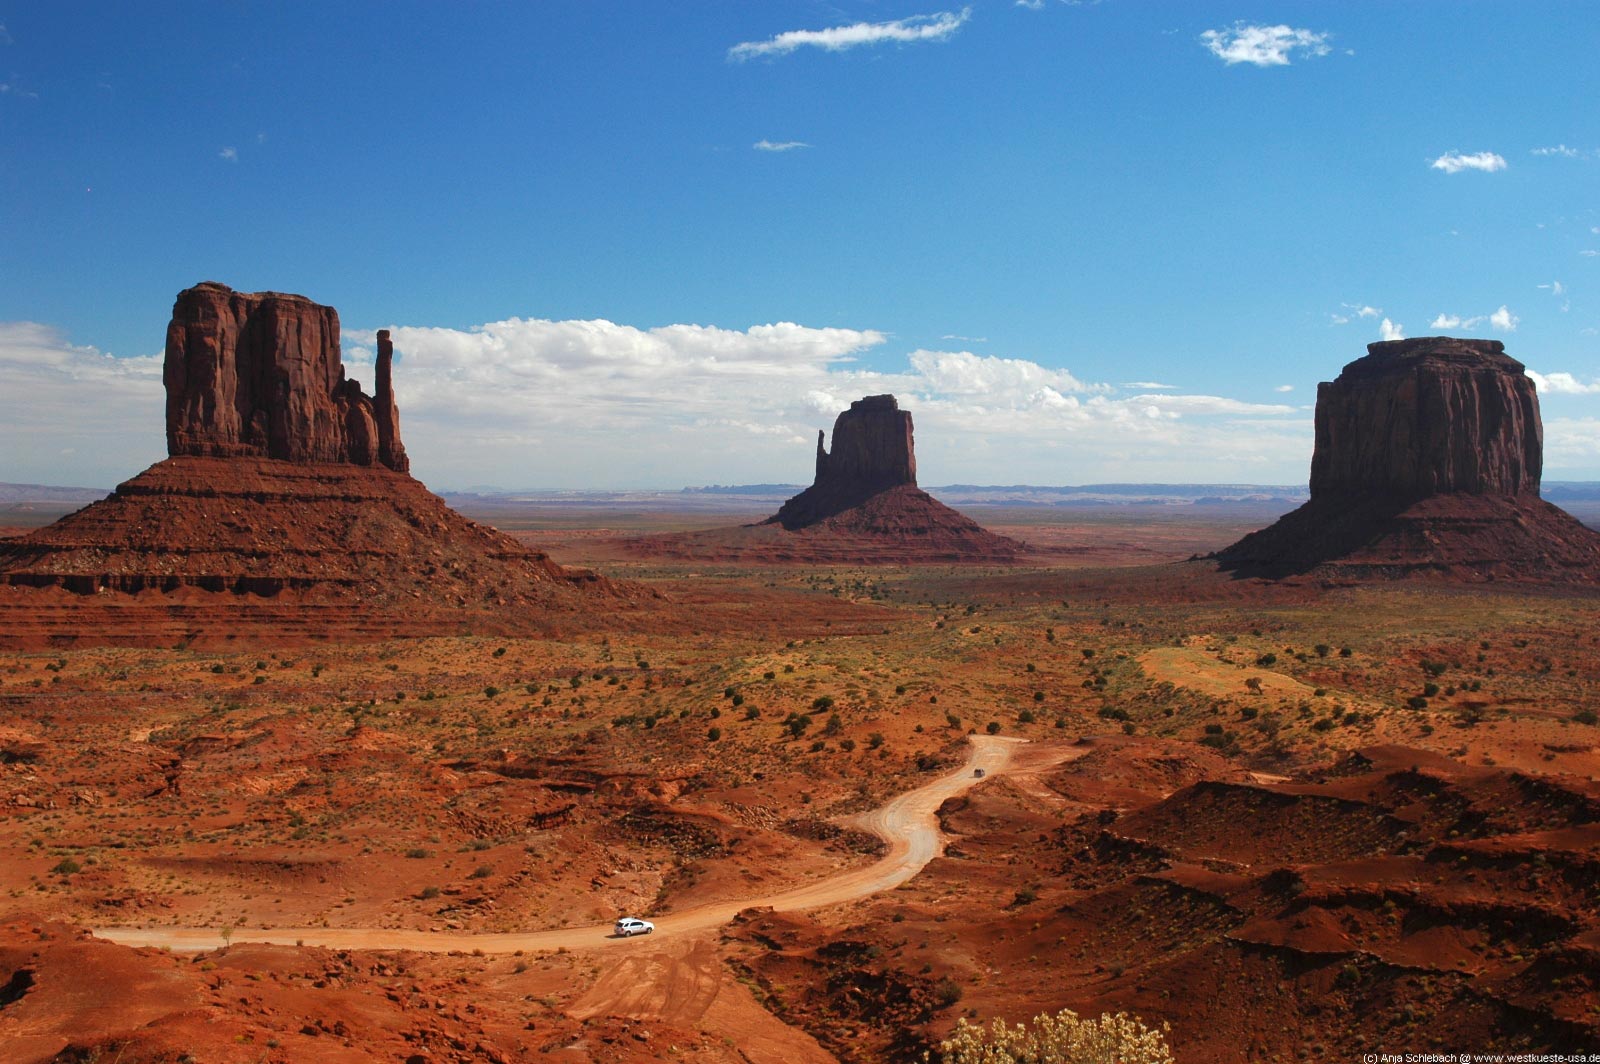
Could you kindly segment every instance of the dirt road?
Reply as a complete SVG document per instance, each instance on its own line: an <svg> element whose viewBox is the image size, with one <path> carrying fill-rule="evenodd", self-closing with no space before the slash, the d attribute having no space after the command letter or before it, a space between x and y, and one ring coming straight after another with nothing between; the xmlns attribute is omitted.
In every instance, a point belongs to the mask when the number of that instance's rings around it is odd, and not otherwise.
<svg viewBox="0 0 1600 1064"><path fill-rule="evenodd" d="M875 863L774 895L706 905L656 919L655 941L692 934L722 926L742 909L758 906L784 911L808 909L846 902L891 889L909 880L942 851L943 841L935 811L948 798L961 793L978 782L978 768L987 776L1001 775L1010 767L1014 749L1022 740L993 736L971 736L972 753L964 767L888 802L884 806L855 818L852 825L879 836L889 845L885 856ZM95 928L94 935L125 945L164 947L185 953L217 949L229 943L255 942L346 949L440 952L482 950L485 954L622 947L634 940L612 938L610 924L529 932L484 934L379 928L234 928L226 941L219 928Z"/></svg>

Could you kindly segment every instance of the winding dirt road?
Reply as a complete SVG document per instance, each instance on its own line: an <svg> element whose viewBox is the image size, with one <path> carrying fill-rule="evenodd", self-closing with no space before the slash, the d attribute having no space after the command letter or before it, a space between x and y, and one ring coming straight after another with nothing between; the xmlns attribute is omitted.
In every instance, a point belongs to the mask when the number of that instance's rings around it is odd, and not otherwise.
<svg viewBox="0 0 1600 1064"><path fill-rule="evenodd" d="M1011 765L1015 749L1023 740L994 736L971 736L972 753L964 767L905 794L853 820L853 825L878 836L888 844L887 854L872 865L839 873L820 881L770 896L713 903L656 919L655 941L698 933L721 926L746 907L768 907L781 911L803 910L847 902L891 889L911 879L942 851L944 840L935 814L944 800L964 792L978 781L978 768L988 777L1003 774ZM612 938L610 924L529 932L483 934L380 928L234 928L226 941L218 928L94 928L94 935L123 945L163 947L182 952L212 951L228 944L249 942L345 949L436 952L480 950L488 954L619 947L633 940Z"/></svg>

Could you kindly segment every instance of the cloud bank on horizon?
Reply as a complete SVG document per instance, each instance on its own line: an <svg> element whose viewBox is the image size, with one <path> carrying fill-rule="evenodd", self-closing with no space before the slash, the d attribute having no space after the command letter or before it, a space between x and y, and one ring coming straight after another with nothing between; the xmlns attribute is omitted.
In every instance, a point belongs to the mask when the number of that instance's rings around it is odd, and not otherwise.
<svg viewBox="0 0 1600 1064"><path fill-rule="evenodd" d="M917 418L920 465L926 483L1244 482L1293 484L1303 481L1310 456L1310 407L1191 392L1148 380L1113 386L1028 360L954 350L913 349L891 370L868 368L860 357L891 342L883 331L776 323L739 330L690 324L642 328L607 321L510 318L467 329L394 325L396 395L416 475L438 488L490 485L506 488L673 488L715 483L804 481L809 474L815 432L860 396L892 391ZM18 457L29 482L63 482L50 469L85 469L73 482L107 486L164 457L161 355L116 359L94 348L70 344L54 329L33 323L0 323L0 373L23 387L0 393L0 448ZM1547 421L1551 454L1578 463L1600 459L1592 419ZM372 381L375 330L349 329L344 335L347 370L360 380ZM1557 371L1533 375L1542 395L1600 395L1600 381Z"/></svg>

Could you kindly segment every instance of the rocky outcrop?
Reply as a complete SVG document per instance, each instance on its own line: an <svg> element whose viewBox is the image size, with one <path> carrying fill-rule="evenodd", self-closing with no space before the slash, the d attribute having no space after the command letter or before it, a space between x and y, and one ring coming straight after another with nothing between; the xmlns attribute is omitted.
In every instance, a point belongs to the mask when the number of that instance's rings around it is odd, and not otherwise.
<svg viewBox="0 0 1600 1064"><path fill-rule="evenodd" d="M271 458L294 462L381 465L403 474L410 469L400 437L391 381L392 344L380 333L377 398L364 395L357 381L345 377L341 359L338 311L300 296L273 292L241 293L214 282L204 282L179 294L167 332L164 373L167 396L167 436L169 455Z"/></svg>
<svg viewBox="0 0 1600 1064"><path fill-rule="evenodd" d="M31 636L0 620L0 645L64 645L77 641L168 645L175 625L184 641L227 641L246 631L273 638L379 638L461 631L532 632L599 622L615 612L595 606L653 597L652 593L557 565L548 556L455 512L409 475L392 384L393 348L387 331L378 333L376 397L369 397L342 372L337 311L294 295L237 293L220 284L203 283L180 294L168 332L165 372L169 458L119 486L111 495L34 532L0 542L0 608L8 618L31 616Z"/></svg>
<svg viewBox="0 0 1600 1064"><path fill-rule="evenodd" d="M1368 356L1346 365L1337 380L1319 386L1309 501L1268 528L1255 532L1215 555L1225 569L1241 574L1275 578L1308 573L1354 579L1429 574L1467 580L1500 579L1600 581L1600 535L1538 497L1542 462L1542 430L1535 384L1498 341L1432 337L1370 344Z"/></svg>
<svg viewBox="0 0 1600 1064"><path fill-rule="evenodd" d="M833 433L833 451L824 450L823 434L819 429L815 481L817 486L849 490L879 490L899 484L916 484L912 418L910 412L900 410L895 395L883 394L857 400L836 418Z"/></svg>
<svg viewBox="0 0 1600 1064"><path fill-rule="evenodd" d="M875 495L900 485L916 486L916 474L911 413L899 409L895 396L886 394L864 397L839 414L834 423L832 452L825 449L823 432L818 433L815 481L810 488L786 502L768 523L777 523L792 531L812 525L863 503Z"/></svg>
<svg viewBox="0 0 1600 1064"><path fill-rule="evenodd" d="M950 561L1011 562L1024 545L991 532L917 488L913 422L910 412L901 410L894 395L866 396L838 415L834 425L831 451L825 448L823 434L819 432L814 485L787 501L764 525L806 535L730 545L717 542L718 556L744 556L745 552L785 561L857 560L865 562ZM699 550L703 545L684 545L684 549Z"/></svg>
<svg viewBox="0 0 1600 1064"><path fill-rule="evenodd" d="M1310 479L1311 498L1348 495L1414 498L1457 492L1484 495L1537 496L1541 472L1542 432L1535 387L1521 363L1507 356L1500 341L1430 337L1369 344L1367 356L1345 366L1337 380L1320 384L1315 417L1316 440Z"/></svg>

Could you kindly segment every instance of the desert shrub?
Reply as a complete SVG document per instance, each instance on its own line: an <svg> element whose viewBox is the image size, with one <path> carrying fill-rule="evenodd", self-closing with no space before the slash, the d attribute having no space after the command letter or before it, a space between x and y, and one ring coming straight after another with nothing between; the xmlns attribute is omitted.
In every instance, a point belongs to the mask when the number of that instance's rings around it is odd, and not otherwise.
<svg viewBox="0 0 1600 1064"><path fill-rule="evenodd" d="M996 1018L988 1028L960 1019L950 1037L939 1044L938 1051L941 1064L1095 1064L1174 1064L1162 1030L1149 1029L1140 1019L1122 1013L1101 1015L1097 1020L1083 1019L1069 1009L1058 1013L1037 1015L1029 1024L1011 1026Z"/></svg>
<svg viewBox="0 0 1600 1064"><path fill-rule="evenodd" d="M405 857L411 859L425 859L431 856L431 851L421 847L409 849L405 852Z"/></svg>
<svg viewBox="0 0 1600 1064"><path fill-rule="evenodd" d="M499 688L493 685L489 685L484 688L484 694L486 698L492 699L498 696L501 692Z"/></svg>
<svg viewBox="0 0 1600 1064"><path fill-rule="evenodd" d="M1441 688L1437 683L1429 682L1424 685L1422 693L1425 697L1431 698L1439 694Z"/></svg>
<svg viewBox="0 0 1600 1064"><path fill-rule="evenodd" d="M1421 668L1429 675L1433 677L1438 677L1442 675L1448 667L1446 663L1425 660L1421 662Z"/></svg>
<svg viewBox="0 0 1600 1064"><path fill-rule="evenodd" d="M1342 647L1339 651L1339 657L1348 658L1353 655L1353 650L1349 647Z"/></svg>
<svg viewBox="0 0 1600 1064"><path fill-rule="evenodd" d="M52 873L63 875L70 875L75 874L81 871L81 866L77 861L71 858L64 858L51 869Z"/></svg>
<svg viewBox="0 0 1600 1064"><path fill-rule="evenodd" d="M1259 713L1259 708L1252 706L1248 706L1240 708L1240 717L1244 720L1251 720L1256 718Z"/></svg>
<svg viewBox="0 0 1600 1064"><path fill-rule="evenodd" d="M812 723L812 718L807 715L791 713L785 721L785 727L793 737L797 738L803 734Z"/></svg>
<svg viewBox="0 0 1600 1064"><path fill-rule="evenodd" d="M960 984L950 977L943 977L934 986L934 999L936 1003L936 1007L943 1008L949 1007L957 1003L962 999L964 991Z"/></svg>
<svg viewBox="0 0 1600 1064"><path fill-rule="evenodd" d="M961 726L961 717L953 713L946 713L945 718L948 726L953 728Z"/></svg>
<svg viewBox="0 0 1600 1064"><path fill-rule="evenodd" d="M834 704L834 699L830 696L823 695L817 698L813 701L812 706L813 710L819 711L825 711L830 709Z"/></svg>
<svg viewBox="0 0 1600 1064"><path fill-rule="evenodd" d="M1419 710L1426 709L1428 705L1428 698L1421 696L1411 696L1407 701L1407 705L1414 710Z"/></svg>
<svg viewBox="0 0 1600 1064"><path fill-rule="evenodd" d="M420 898L424 900L431 900L440 896L441 892L440 888L436 886L427 886L420 893Z"/></svg>
<svg viewBox="0 0 1600 1064"><path fill-rule="evenodd" d="M1041 691L1035 691L1032 699L1036 702L1043 702L1045 699L1045 694Z"/></svg>
<svg viewBox="0 0 1600 1064"><path fill-rule="evenodd" d="M1259 666L1269 666L1274 665L1277 661L1277 655L1272 652L1267 652L1257 656L1256 663Z"/></svg>
<svg viewBox="0 0 1600 1064"><path fill-rule="evenodd" d="M719 740L722 736L721 728L713 727L708 730L707 735L708 741L715 742Z"/></svg>
<svg viewBox="0 0 1600 1064"><path fill-rule="evenodd" d="M846 753L853 752L856 747L856 741L850 738L846 738L839 741L839 748Z"/></svg>
<svg viewBox="0 0 1600 1064"><path fill-rule="evenodd" d="M1583 709L1574 714L1573 719L1575 722L1588 725L1593 725L1600 721L1600 716L1597 716L1596 711L1589 709Z"/></svg>
<svg viewBox="0 0 1600 1064"><path fill-rule="evenodd" d="M745 700L743 694L736 694L731 698L732 705L739 706L743 704Z"/></svg>
<svg viewBox="0 0 1600 1064"><path fill-rule="evenodd" d="M491 655L495 658L503 658L507 652L507 647L502 646L495 649Z"/></svg>
<svg viewBox="0 0 1600 1064"><path fill-rule="evenodd" d="M834 735L839 733L843 727L843 721L841 716L836 712L830 715L824 727L824 733L828 735Z"/></svg>
<svg viewBox="0 0 1600 1064"><path fill-rule="evenodd" d="M1036 720L1036 716L1032 709L1024 708L1019 712L1018 717L1019 722L1025 724L1031 724Z"/></svg>
<svg viewBox="0 0 1600 1064"><path fill-rule="evenodd" d="M1331 651L1331 647L1327 644L1323 643L1319 643L1313 648L1318 657L1327 657Z"/></svg>
<svg viewBox="0 0 1600 1064"><path fill-rule="evenodd" d="M1001 730L1001 724L997 721L991 721L986 726L986 732L991 735L998 734Z"/></svg>
<svg viewBox="0 0 1600 1064"><path fill-rule="evenodd" d="M478 879L484 879L492 875L493 870L491 866L485 865L480 865L474 869L469 878Z"/></svg>
<svg viewBox="0 0 1600 1064"><path fill-rule="evenodd" d="M772 670L768 670L764 672L763 677L766 680L771 680L775 679L776 673Z"/></svg>
<svg viewBox="0 0 1600 1064"><path fill-rule="evenodd" d="M1098 715L1103 719L1125 721L1131 719L1128 711L1119 707L1111 706L1106 706L1097 711Z"/></svg>
<svg viewBox="0 0 1600 1064"><path fill-rule="evenodd" d="M1019 906L1033 904L1038 898L1037 890L1031 886L1025 886L1014 893L1013 905Z"/></svg>
<svg viewBox="0 0 1600 1064"><path fill-rule="evenodd" d="M868 737L868 747L871 749L877 749L883 746L886 737L880 732L873 731Z"/></svg>
<svg viewBox="0 0 1600 1064"><path fill-rule="evenodd" d="M760 716L760 710L754 706L749 706L745 711L744 720L757 720Z"/></svg>

